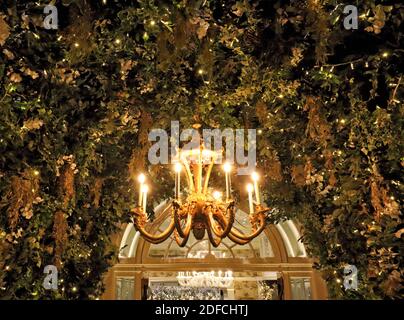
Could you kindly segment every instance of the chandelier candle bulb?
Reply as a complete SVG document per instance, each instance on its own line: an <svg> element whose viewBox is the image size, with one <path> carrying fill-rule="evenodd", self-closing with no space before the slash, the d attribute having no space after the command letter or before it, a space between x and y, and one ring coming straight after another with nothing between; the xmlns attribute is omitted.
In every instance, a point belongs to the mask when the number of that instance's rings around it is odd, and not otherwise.
<svg viewBox="0 0 404 320"><path fill-rule="evenodd" d="M258 185L259 176L257 172L253 172L251 176L254 184L254 190L256 198L256 203L259 204L260 204L260 195Z"/></svg>
<svg viewBox="0 0 404 320"><path fill-rule="evenodd" d="M147 200L148 187L147 185L143 185L142 189L143 197L142 196L143 200L142 207L143 205L143 211L146 212Z"/></svg>
<svg viewBox="0 0 404 320"><path fill-rule="evenodd" d="M229 179L229 173L226 172L225 174L226 190L226 200L229 200L230 196Z"/></svg>
<svg viewBox="0 0 404 320"><path fill-rule="evenodd" d="M140 184L139 189L139 193L138 206L141 207L142 205L143 200L142 202L142 200L143 188L145 180L145 176L144 174L140 174L138 177L138 180Z"/></svg>
<svg viewBox="0 0 404 320"><path fill-rule="evenodd" d="M249 212L250 214L254 213L253 200L253 195L252 195L254 188L252 184L248 184L247 187L249 202Z"/></svg>
<svg viewBox="0 0 404 320"><path fill-rule="evenodd" d="M175 181L175 196L178 201L180 197L180 176L182 168L180 163L176 163L175 168L175 174L176 172Z"/></svg>
<svg viewBox="0 0 404 320"><path fill-rule="evenodd" d="M225 173L226 191L226 200L229 200L230 198L230 194L231 184L230 177L231 165L229 163L225 163L223 168L224 168Z"/></svg>

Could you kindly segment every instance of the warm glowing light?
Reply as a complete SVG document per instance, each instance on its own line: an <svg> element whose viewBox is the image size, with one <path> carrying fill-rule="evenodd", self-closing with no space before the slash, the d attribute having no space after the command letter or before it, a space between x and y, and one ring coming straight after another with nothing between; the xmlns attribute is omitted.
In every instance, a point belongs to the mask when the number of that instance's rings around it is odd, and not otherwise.
<svg viewBox="0 0 404 320"><path fill-rule="evenodd" d="M387 52L385 52L381 55L385 58L387 58L389 55L389 53Z"/></svg>
<svg viewBox="0 0 404 320"><path fill-rule="evenodd" d="M147 193L149 190L149 189L148 185L143 185L142 187L142 191L143 193Z"/></svg>
<svg viewBox="0 0 404 320"><path fill-rule="evenodd" d="M230 172L232 168L230 164L231 163L225 163L223 166L223 168L226 173Z"/></svg>
<svg viewBox="0 0 404 320"><path fill-rule="evenodd" d="M153 26L157 23L153 20L151 20L150 23L151 26Z"/></svg>
<svg viewBox="0 0 404 320"><path fill-rule="evenodd" d="M341 119L340 121L343 125L344 123L345 125L346 121L345 119Z"/></svg>
<svg viewBox="0 0 404 320"><path fill-rule="evenodd" d="M177 173L181 172L182 168L182 165L180 163L176 163L174 167L174 171Z"/></svg>
<svg viewBox="0 0 404 320"><path fill-rule="evenodd" d="M204 73L203 69L199 69L198 72L199 75L202 75Z"/></svg>
<svg viewBox="0 0 404 320"><path fill-rule="evenodd" d="M249 214L253 214L254 212L253 195L254 186L253 185L249 183L250 184L247 184L248 197L249 209Z"/></svg>
<svg viewBox="0 0 404 320"><path fill-rule="evenodd" d="M222 197L222 193L218 191L214 191L213 194L212 193L214 199L216 200L220 200Z"/></svg>
<svg viewBox="0 0 404 320"><path fill-rule="evenodd" d="M144 174L140 174L138 177L138 181L142 184L145 182L146 178Z"/></svg>
<svg viewBox="0 0 404 320"><path fill-rule="evenodd" d="M196 239L201 240L205 234L199 231L212 229L217 236L208 240L216 247L227 237L236 244L246 244L263 232L267 223L266 216L270 209L261 205L258 182L264 177L259 177L257 173L250 172L252 179L246 180L248 195L249 220L252 229L249 235L242 234L233 227L237 210L236 199L232 198L231 175L236 169L229 158L220 166L223 171L222 175L225 182L226 188L210 188L209 179L216 160L222 154L223 150L212 151L204 148L203 144L198 148L181 150L177 150L178 156L172 165L172 174L175 178L175 196L171 201L171 224L158 236L152 236L145 230L145 224L149 222L150 216L147 211L151 206L152 202L148 199L153 190L149 190L149 186L144 182L149 179L139 172L134 178L137 185L136 191L140 193L137 205L132 211L134 216L133 222L135 229L151 243L161 243L167 239L176 231L176 242L181 246L185 245L191 232L193 232ZM181 181L184 177L188 187L181 188ZM220 223L214 230L215 222ZM201 127L195 123L195 127ZM197 205L193 206L196 201Z"/></svg>
<svg viewBox="0 0 404 320"><path fill-rule="evenodd" d="M76 42L74 45L75 47L79 47L79 43Z"/></svg>
<svg viewBox="0 0 404 320"><path fill-rule="evenodd" d="M120 44L121 42L121 40L120 39L116 39L115 42L116 44Z"/></svg>
<svg viewBox="0 0 404 320"><path fill-rule="evenodd" d="M253 179L254 186L254 190L256 199L256 203L259 204L260 204L260 194L258 184L259 176L257 172L253 172L251 175L252 181Z"/></svg>
<svg viewBox="0 0 404 320"><path fill-rule="evenodd" d="M36 170L33 172L35 176L39 176L40 172L37 170Z"/></svg>

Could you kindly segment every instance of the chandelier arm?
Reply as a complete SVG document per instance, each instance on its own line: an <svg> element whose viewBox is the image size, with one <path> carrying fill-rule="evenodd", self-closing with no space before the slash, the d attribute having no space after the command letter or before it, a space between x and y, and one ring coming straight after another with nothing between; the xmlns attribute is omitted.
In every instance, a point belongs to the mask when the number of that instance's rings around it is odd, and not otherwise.
<svg viewBox="0 0 404 320"><path fill-rule="evenodd" d="M215 239L213 233L212 235L212 230L211 228L207 228L207 231L209 239L212 244L215 248L219 246L221 242L222 238L218 237L220 238ZM209 221L208 224L210 223Z"/></svg>
<svg viewBox="0 0 404 320"><path fill-rule="evenodd" d="M185 168L185 170L187 177L189 187L191 191L191 192L195 190L194 184L191 171L189 165L190 164L186 161L182 161Z"/></svg>
<svg viewBox="0 0 404 320"><path fill-rule="evenodd" d="M236 237L230 232L227 236L230 240L239 245L244 245L250 242L247 240L243 240ZM217 217L219 220L219 222L222 226L222 227L224 226L224 222L223 219L220 219L222 217Z"/></svg>
<svg viewBox="0 0 404 320"><path fill-rule="evenodd" d="M221 238L225 238L230 232L234 223L235 216L234 203L233 201L226 209L229 213L229 218L227 222L225 220L221 214L215 213L210 212L209 215L208 221L210 226L215 234L217 236ZM223 231L220 231L217 227L217 225L215 219L222 219L221 223L219 223Z"/></svg>
<svg viewBox="0 0 404 320"><path fill-rule="evenodd" d="M217 225L214 216L213 218L213 213L210 213L208 217L208 224L209 228L211 228L213 232L217 237L222 238L226 237L225 233L219 229ZM223 229L222 225L220 223L220 227ZM225 229L227 226L228 225L225 225Z"/></svg>
<svg viewBox="0 0 404 320"><path fill-rule="evenodd" d="M259 222L260 220L260 226L254 232L249 235L244 235L239 232L237 230L233 230L229 233L232 235L242 240L246 240L250 241L256 237L264 230L266 226L265 217L262 213L258 217Z"/></svg>
<svg viewBox="0 0 404 320"><path fill-rule="evenodd" d="M227 225L224 232L227 236L231 230L233 226L235 218L236 210L235 211L234 201L233 201L227 206L226 210L229 214L229 217Z"/></svg>
<svg viewBox="0 0 404 320"><path fill-rule="evenodd" d="M148 232L143 228L147 221L146 216L146 215L140 208L136 208L132 210L134 214L135 217L133 219L135 229L147 240L155 244L160 243L164 241L171 235L175 228L175 224L172 220L170 224L167 228L167 229L158 235L153 235ZM169 204L162 212L162 214L172 207L172 204Z"/></svg>
<svg viewBox="0 0 404 320"><path fill-rule="evenodd" d="M209 181L211 173L215 160L216 159L211 159L209 166L205 175L205 179L203 189L203 194L206 194L207 192Z"/></svg>
<svg viewBox="0 0 404 320"><path fill-rule="evenodd" d="M187 177L188 182L189 190L191 190L191 192L195 190L194 182L192 178L191 168L190 170L188 161L184 160L180 156L180 161L181 161L185 168L185 172Z"/></svg>
<svg viewBox="0 0 404 320"><path fill-rule="evenodd" d="M180 247L184 247L186 244L188 240L190 234L190 230L185 234L183 238L179 236L178 230L175 230L174 235L175 239L177 243Z"/></svg>
<svg viewBox="0 0 404 320"><path fill-rule="evenodd" d="M135 224L135 229L140 232L141 235L149 242L156 244L164 242L167 238L171 235L175 228L175 225L173 221L172 221L167 229L160 234L158 235L153 235L148 232L141 226L136 223Z"/></svg>
<svg viewBox="0 0 404 320"><path fill-rule="evenodd" d="M173 210L173 215L174 219L173 219L175 224L175 228L181 238L185 238L187 235L188 234L189 235L192 225L193 216L189 214L187 217L187 222L185 228L185 230L182 229L179 216L179 212L178 207L174 207Z"/></svg>
<svg viewBox="0 0 404 320"><path fill-rule="evenodd" d="M228 237L229 239L235 243L239 245L244 245L248 243L250 242L247 240L243 240L236 237L230 233L229 232Z"/></svg>

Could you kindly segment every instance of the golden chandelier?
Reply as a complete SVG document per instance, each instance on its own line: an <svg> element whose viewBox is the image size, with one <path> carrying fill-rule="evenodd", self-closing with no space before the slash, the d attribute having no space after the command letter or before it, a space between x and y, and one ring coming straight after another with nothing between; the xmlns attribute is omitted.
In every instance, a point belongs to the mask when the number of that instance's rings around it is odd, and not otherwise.
<svg viewBox="0 0 404 320"><path fill-rule="evenodd" d="M258 186L258 175L255 171L251 174L252 182L246 186L249 199L249 219L252 230L251 234L246 235L233 228L236 212L235 202L231 195L231 179L230 175L232 168L228 162L222 166L225 173L226 191L225 200L222 200L222 194L218 191L212 191L209 187L209 180L215 161L220 153L216 151L206 150L202 144L200 148L189 150L180 150L178 159L174 166L175 174L175 198L169 202L162 214L171 209L171 221L166 230L156 236L145 230L148 222L148 216L146 210L148 187L145 183L145 177L142 173L138 178L140 185L138 206L132 210L135 229L140 232L144 239L154 244L162 243L173 234L177 244L181 247L185 246L192 230L194 237L198 240L202 240L206 232L210 241L214 247L218 247L222 240L227 237L237 244L243 245L248 243L262 232L266 226L266 216L270 209L263 206L260 201ZM181 174L184 170L188 186L187 192L181 192L180 186ZM253 201L253 191L256 195Z"/></svg>

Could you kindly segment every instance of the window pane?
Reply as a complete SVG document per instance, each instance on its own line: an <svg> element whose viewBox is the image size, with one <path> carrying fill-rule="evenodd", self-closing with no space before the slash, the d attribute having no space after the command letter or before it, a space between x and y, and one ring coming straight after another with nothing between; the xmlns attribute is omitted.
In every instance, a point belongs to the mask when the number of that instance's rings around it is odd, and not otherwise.
<svg viewBox="0 0 404 320"><path fill-rule="evenodd" d="M311 293L310 278L291 278L291 282L292 298L294 300L310 300L311 298Z"/></svg>
<svg viewBox="0 0 404 320"><path fill-rule="evenodd" d="M132 278L117 278L116 281L116 299L119 300L134 300L134 279Z"/></svg>

